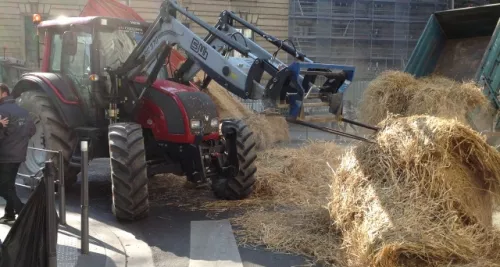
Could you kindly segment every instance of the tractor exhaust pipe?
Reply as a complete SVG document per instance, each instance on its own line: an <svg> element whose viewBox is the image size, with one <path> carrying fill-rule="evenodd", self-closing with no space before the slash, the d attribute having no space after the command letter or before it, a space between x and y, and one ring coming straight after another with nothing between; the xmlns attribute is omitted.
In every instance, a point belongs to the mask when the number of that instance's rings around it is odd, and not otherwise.
<svg viewBox="0 0 500 267"><path fill-rule="evenodd" d="M97 106L98 106L101 108L107 108L107 104L103 95L103 91L105 90L99 90L99 86L98 84L94 84L91 88L92 95L94 98L96 102Z"/></svg>

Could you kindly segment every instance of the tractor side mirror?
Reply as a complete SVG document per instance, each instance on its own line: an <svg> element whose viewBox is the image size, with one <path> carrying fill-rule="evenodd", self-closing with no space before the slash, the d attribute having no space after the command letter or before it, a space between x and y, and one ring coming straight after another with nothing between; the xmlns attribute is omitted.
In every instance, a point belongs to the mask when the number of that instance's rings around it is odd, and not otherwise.
<svg viewBox="0 0 500 267"><path fill-rule="evenodd" d="M62 53L68 56L72 56L76 55L77 51L78 42L77 39L77 34L74 32L70 31L66 31L63 35L62 46Z"/></svg>

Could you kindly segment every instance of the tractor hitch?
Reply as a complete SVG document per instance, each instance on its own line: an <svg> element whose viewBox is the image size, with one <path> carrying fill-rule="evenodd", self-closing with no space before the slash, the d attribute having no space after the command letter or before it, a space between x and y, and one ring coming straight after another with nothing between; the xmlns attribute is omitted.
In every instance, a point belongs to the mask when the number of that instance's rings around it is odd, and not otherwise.
<svg viewBox="0 0 500 267"><path fill-rule="evenodd" d="M347 119L343 118L339 119L344 122L358 126L372 130L377 131L381 130L380 129L380 128L375 126L369 125L362 123Z"/></svg>
<svg viewBox="0 0 500 267"><path fill-rule="evenodd" d="M360 141L371 143L375 143L375 142L369 139L363 137L337 130L327 127L321 126L292 117L287 117L286 120L287 122L295 124L300 125L319 130L325 132L345 137L353 139ZM357 122L342 118L339 120L349 123L362 127L373 130L377 131L380 129L379 128L372 126L366 125L362 123Z"/></svg>

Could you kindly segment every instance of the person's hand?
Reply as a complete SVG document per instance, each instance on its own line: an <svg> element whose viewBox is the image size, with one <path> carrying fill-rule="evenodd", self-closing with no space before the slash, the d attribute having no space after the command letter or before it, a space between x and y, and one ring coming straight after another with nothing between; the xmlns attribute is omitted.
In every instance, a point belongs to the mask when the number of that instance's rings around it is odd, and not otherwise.
<svg viewBox="0 0 500 267"><path fill-rule="evenodd" d="M2 127L6 127L8 125L9 121L9 119L7 118L2 118L1 120L0 118L0 123L4 126Z"/></svg>

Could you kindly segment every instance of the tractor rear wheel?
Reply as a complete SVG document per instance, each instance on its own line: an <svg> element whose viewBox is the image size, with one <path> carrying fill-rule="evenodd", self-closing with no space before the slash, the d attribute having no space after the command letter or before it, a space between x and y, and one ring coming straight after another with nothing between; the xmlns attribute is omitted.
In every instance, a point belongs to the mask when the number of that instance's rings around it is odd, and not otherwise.
<svg viewBox="0 0 500 267"><path fill-rule="evenodd" d="M65 178L65 182L66 186L70 186L77 181L77 175L80 171L79 168L69 167L69 161L77 141L75 134L62 120L49 98L44 92L38 91L25 91L16 100L17 104L27 110L33 118L36 126L36 134L30 138L29 147L58 151L62 151L64 160ZM18 172L24 176L21 177L26 185L33 185L32 179L23 175L33 176L34 175L40 176L39 169L44 166L45 161L51 158L57 162L57 157L53 158L55 155L47 152L28 149L26 160L21 165Z"/></svg>
<svg viewBox="0 0 500 267"><path fill-rule="evenodd" d="M117 123L109 126L109 146L111 169L112 193L112 211L116 218L120 220L138 220L148 216L149 212L147 168L145 154L144 140L142 128L139 124L133 123Z"/></svg>
<svg viewBox="0 0 500 267"><path fill-rule="evenodd" d="M229 200L238 200L243 199L250 195L253 190L254 185L256 181L255 174L257 170L255 163L257 157L256 152L256 143L253 137L253 133L245 123L241 120L226 120L222 122L221 128L225 143L227 155L225 165L233 168L232 174L220 177L212 182L212 190L217 198Z"/></svg>

